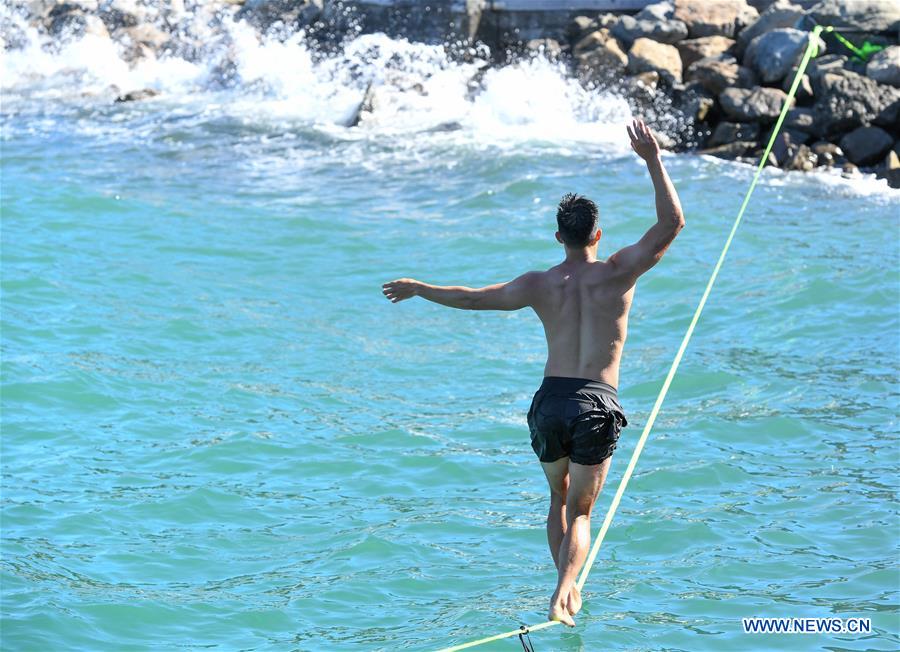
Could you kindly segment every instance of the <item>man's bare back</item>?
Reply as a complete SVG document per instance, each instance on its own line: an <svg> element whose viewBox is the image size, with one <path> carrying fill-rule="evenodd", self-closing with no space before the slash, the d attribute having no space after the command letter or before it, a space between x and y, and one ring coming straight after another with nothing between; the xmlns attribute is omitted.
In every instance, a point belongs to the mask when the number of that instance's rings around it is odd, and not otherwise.
<svg viewBox="0 0 900 652"><path fill-rule="evenodd" d="M619 273L614 263L584 260L561 263L535 276L532 306L544 326L548 349L548 357L544 371L545 376L573 377L599 380L618 388L620 359L627 334L627 322L635 285Z"/></svg>
<svg viewBox="0 0 900 652"><path fill-rule="evenodd" d="M556 240L565 246L565 261L547 270L528 272L508 282L483 287L435 286L404 277L383 285L383 293L393 304L416 295L451 308L513 310L531 306L543 323L549 355L544 370L544 381L535 395L527 416L532 442L550 486L550 507L547 523L548 544L559 575L550 603L549 618L574 627L573 615L580 611L581 599L575 580L590 547L590 514L604 482L621 429L628 423L617 397L620 361L627 334L628 316L638 278L658 262L685 224L677 194L663 165L656 140L643 122L636 119L628 129L632 148L645 161L654 186L657 222L635 243L617 251L603 262L596 258L601 235L596 204L582 196L567 194L558 208Z"/></svg>

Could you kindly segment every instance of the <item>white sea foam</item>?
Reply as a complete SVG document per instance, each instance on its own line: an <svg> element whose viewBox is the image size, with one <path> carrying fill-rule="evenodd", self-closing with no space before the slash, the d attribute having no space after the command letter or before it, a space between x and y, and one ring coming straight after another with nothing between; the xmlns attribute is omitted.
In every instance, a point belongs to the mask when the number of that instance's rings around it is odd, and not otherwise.
<svg viewBox="0 0 900 652"><path fill-rule="evenodd" d="M207 114L211 109L249 122L301 124L320 127L339 137L356 138L359 134L394 136L412 133L453 131L456 139L505 143L528 141L617 144L623 154L622 125L629 119L629 109L623 98L587 90L568 76L563 66L538 58L488 70L479 83L473 80L487 62L476 55L470 63L454 62L442 46L426 45L376 34L361 36L347 43L340 53L322 58L314 56L301 31L284 40L264 37L246 23L221 15L210 28L208 17L185 16L186 29L203 37L204 48L193 60L171 55L127 63L120 45L109 38L92 34L52 43L4 6L6 21L25 34L25 47L8 50L0 62L4 100L14 108L45 101L109 103L117 94L147 88L156 91L166 106L207 101ZM363 113L357 129L348 129L370 85L371 110Z"/></svg>
<svg viewBox="0 0 900 652"><path fill-rule="evenodd" d="M281 39L264 36L244 21L234 21L232 13L181 13L177 31L198 47L181 56L172 54L128 63L119 43L107 37L89 33L80 38L47 38L4 3L0 8L2 23L21 37L4 33L4 42L24 41L24 47L6 50L0 60L4 115L37 108L42 115L52 115L55 107L99 108L97 123L80 127L95 133L106 130L127 137L146 132L148 125L127 125L109 118L109 106L118 94L141 89L157 90L160 116L194 114L210 120L222 115L250 125L319 129L341 140L376 139L407 142L410 147L423 143L459 143L514 149L525 143L553 144L561 151L587 147L614 157L629 153L623 127L631 117L627 101L610 93L586 89L569 75L565 67L539 56L498 67L487 67L487 52L474 52L467 63L452 59L442 46L415 43L378 34L362 35L348 42L336 54L317 56L310 48L302 31ZM822 170L810 177L839 190L859 194L883 194L887 183L865 175L847 179L832 171ZM366 95L370 110L363 111L357 127L350 127ZM716 160L726 174L731 164ZM779 177L768 172L769 179L777 184Z"/></svg>

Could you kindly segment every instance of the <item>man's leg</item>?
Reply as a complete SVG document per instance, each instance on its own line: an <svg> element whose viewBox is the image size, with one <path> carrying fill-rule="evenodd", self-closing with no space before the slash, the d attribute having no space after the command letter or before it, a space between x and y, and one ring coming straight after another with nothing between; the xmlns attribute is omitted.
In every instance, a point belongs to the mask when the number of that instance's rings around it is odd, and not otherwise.
<svg viewBox="0 0 900 652"><path fill-rule="evenodd" d="M554 462L541 462L550 487L550 504L547 521L547 539L555 566L559 569L559 555L560 547L567 529L566 510L566 503L569 484L569 477L568 473L569 457L564 457Z"/></svg>
<svg viewBox="0 0 900 652"><path fill-rule="evenodd" d="M612 459L612 455L598 465L582 465L569 461L569 475L570 481L566 507L568 527L560 547L559 556L558 581L557 587L551 599L549 619L561 621L570 626L575 626L567 607L570 603L569 594L573 591L575 582L590 549L591 530L590 517L593 506L605 480ZM580 608L580 596L578 596L574 608L573 613Z"/></svg>

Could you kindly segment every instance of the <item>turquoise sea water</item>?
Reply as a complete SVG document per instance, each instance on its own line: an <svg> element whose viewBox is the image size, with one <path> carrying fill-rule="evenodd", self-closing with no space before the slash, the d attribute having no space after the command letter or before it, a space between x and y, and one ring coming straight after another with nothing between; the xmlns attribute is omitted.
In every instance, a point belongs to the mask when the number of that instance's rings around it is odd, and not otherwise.
<svg viewBox="0 0 900 652"><path fill-rule="evenodd" d="M429 650L543 621L556 578L545 537L547 486L530 446L524 414L541 380L546 343L533 313L458 312L416 299L393 306L381 296L381 283L405 275L445 284L483 285L558 263L562 251L553 238L555 203L565 191L584 192L602 207L602 256L638 238L654 220L650 178L624 144L621 114L604 121L601 137L564 139L527 119L509 140L467 123L457 131L397 134L383 128L346 130L305 118L237 113L230 93L116 106L89 98L47 99L44 79L4 98L2 157L2 640L3 650ZM900 644L898 545L899 199L880 182L767 171L755 195L589 579L576 630L556 627L531 635L537 650L896 650ZM686 211L687 226L662 262L638 285L618 389L629 420L593 518L597 531L751 179L751 168L698 157L666 157ZM872 633L756 636L741 633L742 616L871 617ZM481 649L517 649L513 638Z"/></svg>

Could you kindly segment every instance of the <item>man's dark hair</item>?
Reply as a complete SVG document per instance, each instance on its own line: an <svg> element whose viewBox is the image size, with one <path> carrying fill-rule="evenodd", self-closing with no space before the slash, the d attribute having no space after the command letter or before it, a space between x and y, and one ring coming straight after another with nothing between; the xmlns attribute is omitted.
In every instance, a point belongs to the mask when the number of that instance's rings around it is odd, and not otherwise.
<svg viewBox="0 0 900 652"><path fill-rule="evenodd" d="M598 210L596 204L591 200L573 193L569 193L564 196L559 204L557 215L558 228L562 240L571 247L584 247L588 245L591 237L595 232L598 221Z"/></svg>

